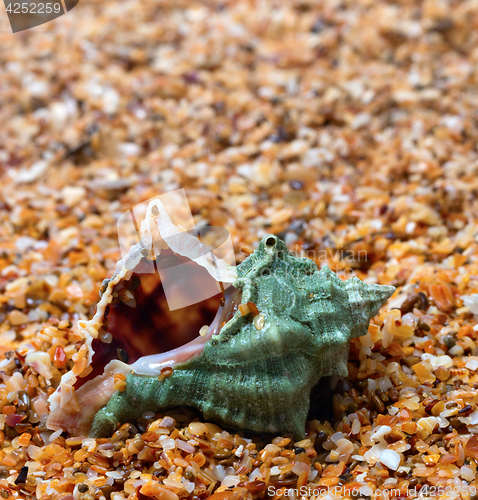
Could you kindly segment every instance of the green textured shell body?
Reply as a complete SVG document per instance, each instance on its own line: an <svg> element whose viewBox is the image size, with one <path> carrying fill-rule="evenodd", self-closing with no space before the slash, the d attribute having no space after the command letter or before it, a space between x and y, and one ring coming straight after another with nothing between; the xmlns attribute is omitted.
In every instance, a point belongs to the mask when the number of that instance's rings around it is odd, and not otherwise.
<svg viewBox="0 0 478 500"><path fill-rule="evenodd" d="M158 411L181 405L193 406L200 410L206 419L215 421L225 426L256 432L291 433L298 439L304 437L311 390L323 376L337 375L346 376L350 338L366 334L370 320L394 291L394 287L363 283L357 277L343 282L325 266L319 271L312 260L293 256L282 241L273 235L267 235L261 242L258 249L237 268L238 278L233 287L242 291L242 303L253 302L263 317L263 326L249 314L242 316L239 310L205 345L201 355L175 366L170 376L161 380L157 377L137 375L131 372L126 378L126 390L114 394L107 406L97 413L90 434L94 436L106 435L115 430L117 424L135 419L146 411Z"/></svg>

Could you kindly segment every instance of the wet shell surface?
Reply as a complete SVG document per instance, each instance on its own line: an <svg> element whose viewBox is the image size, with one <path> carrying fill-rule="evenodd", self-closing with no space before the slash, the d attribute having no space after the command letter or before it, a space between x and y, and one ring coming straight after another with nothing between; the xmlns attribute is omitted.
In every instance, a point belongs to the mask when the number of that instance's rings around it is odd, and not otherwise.
<svg viewBox="0 0 478 500"><path fill-rule="evenodd" d="M278 237L269 234L261 240L257 250L236 268L236 279L226 292L213 323L194 340L169 352L144 357L129 365L117 360L110 362L102 374L83 385L50 415L47 424L51 429L63 429L74 435L106 436L114 432L118 424L133 421L147 411L158 411L182 405L192 406L200 410L205 418L233 428L256 432L291 433L298 439L304 438L311 391L321 377L333 375L346 376L350 338L367 334L369 322L394 291L394 287L363 283L356 277L343 282L327 266L319 270L311 259L294 257ZM115 391L115 377L119 374L127 379L122 391ZM113 290L114 284L109 283L108 289Z"/></svg>

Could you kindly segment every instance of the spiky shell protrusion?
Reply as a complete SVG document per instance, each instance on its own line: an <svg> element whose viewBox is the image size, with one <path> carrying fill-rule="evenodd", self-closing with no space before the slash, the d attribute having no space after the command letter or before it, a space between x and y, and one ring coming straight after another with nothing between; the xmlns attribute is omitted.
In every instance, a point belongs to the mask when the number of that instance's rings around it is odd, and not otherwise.
<svg viewBox="0 0 478 500"><path fill-rule="evenodd" d="M128 374L126 391L114 395L106 407L96 415L91 432L93 436L105 435L113 431L117 423L136 418L144 411L157 411L180 405L197 407L207 419L215 420L223 425L258 432L291 433L298 439L304 437L311 390L321 377L335 375L346 376L349 344L351 338L366 334L370 320L394 291L394 287L363 283L357 277L344 282L325 266L319 271L312 260L293 256L282 241L274 235L267 235L262 240L258 249L237 268L238 278L234 286L242 291L242 303L253 302L264 319L264 326L259 330L251 314L242 316L239 310L207 344L199 356L176 366L172 374L164 379Z"/></svg>

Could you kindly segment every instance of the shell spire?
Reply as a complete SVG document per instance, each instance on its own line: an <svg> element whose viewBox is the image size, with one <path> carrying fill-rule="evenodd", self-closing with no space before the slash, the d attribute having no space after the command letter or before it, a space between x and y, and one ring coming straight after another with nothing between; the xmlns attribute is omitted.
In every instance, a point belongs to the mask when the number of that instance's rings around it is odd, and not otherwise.
<svg viewBox="0 0 478 500"><path fill-rule="evenodd" d="M363 282L356 277L354 277L344 282L349 299L350 310L352 314L353 322L351 326L351 338L360 337L367 333L369 322L379 311L382 305L393 295L395 288L392 286L373 284L368 284Z"/></svg>

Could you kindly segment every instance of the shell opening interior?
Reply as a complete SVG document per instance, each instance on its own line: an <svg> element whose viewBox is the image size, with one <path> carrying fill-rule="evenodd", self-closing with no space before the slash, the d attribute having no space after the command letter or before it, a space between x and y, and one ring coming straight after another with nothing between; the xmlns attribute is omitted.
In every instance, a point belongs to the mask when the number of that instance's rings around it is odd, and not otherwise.
<svg viewBox="0 0 478 500"><path fill-rule="evenodd" d="M265 243L267 247L273 247L276 243L277 239L275 237L269 236Z"/></svg>
<svg viewBox="0 0 478 500"><path fill-rule="evenodd" d="M184 308L171 310L168 305L166 294L160 276L156 273L141 273L141 264L147 261L145 257L135 269L131 277L126 281L120 281L114 288L114 299L105 312L102 330L98 338L93 340L92 346L95 353L91 363L92 370L87 377L79 378L75 386L77 388L102 373L105 366L115 358L132 365L134 371L147 375L157 373L165 366L170 366L176 362L185 361L197 353L200 348L213 334L217 334L224 323L231 319L239 304L241 292L232 286L221 292L218 285L218 294L200 302L191 304ZM190 282L188 287L201 287L202 283ZM172 254L170 259L185 259ZM206 325L208 326L207 332L199 331ZM192 273L192 279L200 277ZM189 348L191 343L195 348Z"/></svg>

